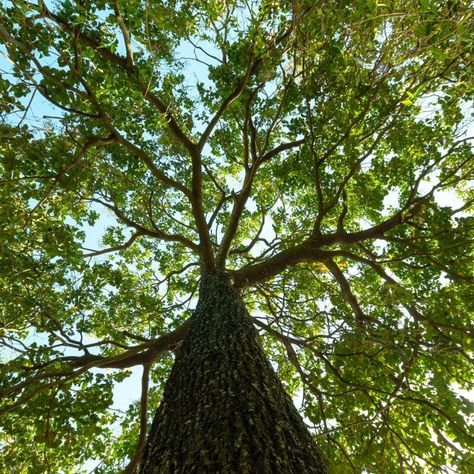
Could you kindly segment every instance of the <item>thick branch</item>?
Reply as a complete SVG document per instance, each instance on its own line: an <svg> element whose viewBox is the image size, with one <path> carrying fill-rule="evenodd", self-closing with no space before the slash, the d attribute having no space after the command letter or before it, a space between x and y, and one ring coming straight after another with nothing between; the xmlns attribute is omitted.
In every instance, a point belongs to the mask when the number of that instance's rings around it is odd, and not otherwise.
<svg viewBox="0 0 474 474"><path fill-rule="evenodd" d="M231 273L235 287L240 288L262 281L269 279L277 275L283 271L288 267L293 266L299 263L316 261L323 262L337 255L331 251L324 251L310 241L306 241L289 249L284 250L274 256L269 258L261 263L252 265L233 272Z"/></svg>
<svg viewBox="0 0 474 474"><path fill-rule="evenodd" d="M215 269L214 254L209 233L209 228L206 221L203 207L202 190L202 164L201 153L195 149L192 154L192 192L191 203L196 226L200 240L199 248L203 266L208 271L212 271Z"/></svg>
<svg viewBox="0 0 474 474"><path fill-rule="evenodd" d="M241 192L236 196L232 210L229 223L221 243L217 260L218 269L219 268L223 270L225 266L225 262L232 242L236 234L241 216L245 208L245 205L250 195L252 183L256 172L256 164L251 168L246 170L246 174L243 186Z"/></svg>
<svg viewBox="0 0 474 474"><path fill-rule="evenodd" d="M181 343L189 330L191 320L189 319L179 327L173 331L153 341L148 342L133 347L118 355L105 357L98 355L71 356L63 358L62 360L70 362L73 367L80 367L84 366L106 368L122 369L138 365L148 364L154 361L158 356L164 352L172 350Z"/></svg>
<svg viewBox="0 0 474 474"><path fill-rule="evenodd" d="M189 330L191 322L190 318L177 329L155 340L131 348L118 355L105 357L97 355L87 354L83 356L66 356L51 362L68 362L70 367L59 370L54 370L47 372L40 372L33 377L1 391L0 398L12 397L24 390L23 395L13 402L0 409L0 414L8 412L28 402L34 395L40 391L74 379L91 368L111 368L122 369L138 365L150 364L163 352L175 349L182 341Z"/></svg>
<svg viewBox="0 0 474 474"><path fill-rule="evenodd" d="M296 141L282 144L258 158L254 162L251 167L246 169L245 179L240 193L236 197L230 218L229 224L222 240L217 259L217 267L223 270L225 267L225 262L233 240L237 232L240 220L246 204L251 192L253 182L259 166L264 162L269 160L273 157L282 152L301 145L305 141L302 139Z"/></svg>
<svg viewBox="0 0 474 474"><path fill-rule="evenodd" d="M350 244L360 242L371 239L380 238L387 232L403 222L403 216L401 211L392 217L373 227L360 231L351 233L341 232L320 236L317 237L317 242L322 246L337 244Z"/></svg>
<svg viewBox="0 0 474 474"><path fill-rule="evenodd" d="M390 218L371 228L356 232L351 233L341 232L313 237L300 244L288 249L286 249L260 263L248 266L233 272L234 285L239 288L247 286L257 282L269 279L277 275L287 268L303 262L324 262L338 255L338 251L327 251L320 248L338 244L352 244L369 240L383 237L385 233L393 229L402 223L406 215L413 215L420 210L423 200L419 199L410 209L407 205L406 210L398 212Z"/></svg>

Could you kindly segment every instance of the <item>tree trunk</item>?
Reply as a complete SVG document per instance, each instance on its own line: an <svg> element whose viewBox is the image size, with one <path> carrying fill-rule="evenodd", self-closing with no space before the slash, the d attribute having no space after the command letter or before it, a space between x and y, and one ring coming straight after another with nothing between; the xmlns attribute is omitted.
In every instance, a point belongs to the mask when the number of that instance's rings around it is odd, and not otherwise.
<svg viewBox="0 0 474 474"><path fill-rule="evenodd" d="M203 276L198 305L193 316L191 328L179 351L169 379L166 385L162 402L155 416L141 464L140 473L184 474L195 473L283 473L287 474L326 473L325 465L312 438L265 356L252 321L237 291L231 287L226 276Z"/></svg>

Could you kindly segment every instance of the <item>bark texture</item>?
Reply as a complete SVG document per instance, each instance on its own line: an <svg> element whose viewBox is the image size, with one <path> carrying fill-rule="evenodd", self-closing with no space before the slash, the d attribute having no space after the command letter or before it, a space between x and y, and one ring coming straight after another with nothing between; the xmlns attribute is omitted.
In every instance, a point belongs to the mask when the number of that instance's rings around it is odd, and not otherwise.
<svg viewBox="0 0 474 474"><path fill-rule="evenodd" d="M227 276L203 276L198 305L192 319L191 328L180 350L165 389L163 399L154 419L140 469L140 473L176 474L181 473L271 473L300 474L309 473L326 474L325 465L311 436L266 358L250 316L246 310L237 291L230 286Z"/></svg>

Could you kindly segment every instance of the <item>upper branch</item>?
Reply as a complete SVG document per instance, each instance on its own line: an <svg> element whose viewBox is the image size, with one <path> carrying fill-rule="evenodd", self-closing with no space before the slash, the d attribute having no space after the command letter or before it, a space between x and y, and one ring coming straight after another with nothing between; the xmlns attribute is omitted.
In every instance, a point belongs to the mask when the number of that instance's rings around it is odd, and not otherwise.
<svg viewBox="0 0 474 474"><path fill-rule="evenodd" d="M120 142L136 156L142 160L155 178L159 181L166 185L182 192L188 199L192 199L192 191L184 185L167 175L155 165L151 156L149 155L143 150L135 145L120 134L114 129Z"/></svg>
<svg viewBox="0 0 474 474"><path fill-rule="evenodd" d="M201 152L195 149L192 154L192 189L191 202L193 214L200 239L199 248L203 266L206 270L213 271L215 268L214 254L208 227L206 220L203 206L202 191L202 161Z"/></svg>
<svg viewBox="0 0 474 474"><path fill-rule="evenodd" d="M206 128L202 134L198 144L198 149L202 150L207 140L215 127L229 106L241 95L252 76L258 69L261 59L258 59L253 62L250 62L246 72L230 95L224 100L219 108L208 124Z"/></svg>
<svg viewBox="0 0 474 474"><path fill-rule="evenodd" d="M232 210L229 223L221 243L217 260L217 264L220 269L224 269L227 256L229 252L233 240L237 232L239 223L247 201L251 193L252 185L258 169L262 163L268 161L282 152L299 146L304 143L304 139L300 139L292 142L284 143L267 152L254 160L250 168L246 168L244 182L241 191L236 197Z"/></svg>
<svg viewBox="0 0 474 474"><path fill-rule="evenodd" d="M135 241L141 236L144 235L142 231L138 231L132 235L125 243L101 250L93 251L89 253L83 254L84 259L85 258L99 256L104 254L122 250L124 250L132 246ZM85 249L88 250L90 249Z"/></svg>
<svg viewBox="0 0 474 474"><path fill-rule="evenodd" d="M229 223L221 243L217 259L218 268L224 269L227 256L233 239L237 231L239 222L246 203L250 195L252 183L258 166L254 164L251 168L246 170L246 173L243 186L238 196L236 196L232 210Z"/></svg>
<svg viewBox="0 0 474 474"><path fill-rule="evenodd" d="M133 66L133 52L131 42L131 37L127 27L120 12L118 1L116 0L114 3L114 13L116 18L117 24L118 24L123 36L126 52L126 65L127 69L131 69Z"/></svg>
<svg viewBox="0 0 474 474"><path fill-rule="evenodd" d="M56 174L52 184L47 189L45 194L32 209L29 213L29 217L23 226L27 225L30 218L43 204L49 197L59 182L71 169L79 165L80 162L86 157L89 150L95 147L102 147L110 144L116 141L115 137L111 136L107 137L94 137L89 139L80 149L76 154L73 161L66 166L63 170Z"/></svg>
<svg viewBox="0 0 474 474"><path fill-rule="evenodd" d="M100 204L112 211L121 222L137 230L139 235L146 235L157 238L161 240L181 243L181 244L195 252L199 252L199 248L195 243L183 236L178 234L170 234L158 229L149 229L144 227L140 224L135 222L129 218L119 209L113 205L96 198L89 198L89 200Z"/></svg>
<svg viewBox="0 0 474 474"><path fill-rule="evenodd" d="M339 284L342 294L343 298L348 302L354 312L357 328L360 331L364 331L364 322L367 318L367 317L362 310L358 302L356 297L352 291L349 283L337 264L333 260L329 259L323 263L329 270Z"/></svg>
<svg viewBox="0 0 474 474"><path fill-rule="evenodd" d="M176 119L171 112L169 105L166 104L149 90L149 85L142 82L133 66L131 52L131 46L127 46L127 38L130 39L128 31L125 27L126 34L125 38L127 54L127 58L111 51L106 47L102 45L99 39L90 36L80 31L78 26L69 24L64 18L51 12L42 1L42 15L52 21L64 31L68 33L81 43L92 48L104 59L124 70L129 76L138 86L143 96L165 116L169 129L178 141L190 152L196 150L196 145L192 142L181 128ZM122 32L124 31L121 26Z"/></svg>
<svg viewBox="0 0 474 474"><path fill-rule="evenodd" d="M259 161L262 163L268 161L280 153L287 150L298 147L305 143L305 139L303 138L304 139L299 139L294 141L281 144L278 146L262 155Z"/></svg>

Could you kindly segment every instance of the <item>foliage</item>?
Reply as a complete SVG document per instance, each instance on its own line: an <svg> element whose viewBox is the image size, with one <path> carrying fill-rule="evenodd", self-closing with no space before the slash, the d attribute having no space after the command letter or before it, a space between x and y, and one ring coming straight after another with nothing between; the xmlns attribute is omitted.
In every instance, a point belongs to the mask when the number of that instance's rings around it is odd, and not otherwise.
<svg viewBox="0 0 474 474"><path fill-rule="evenodd" d="M0 211L3 232L0 252L1 418L2 468L25 472L76 472L91 458L101 462L96 472L118 472L138 452L173 359L170 353L184 337L200 274L215 271L229 271L261 330L265 348L289 392L302 399L302 412L336 472L473 472L472 404L462 393L472 389L473 315L473 168L470 114L473 90L473 18L470 1L424 1L196 0L92 0L55 2L11 0L0 5L1 72ZM144 366L143 397L124 414L110 410L114 388L135 364ZM102 248L93 251L94 237L100 233Z"/></svg>

